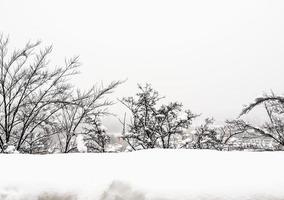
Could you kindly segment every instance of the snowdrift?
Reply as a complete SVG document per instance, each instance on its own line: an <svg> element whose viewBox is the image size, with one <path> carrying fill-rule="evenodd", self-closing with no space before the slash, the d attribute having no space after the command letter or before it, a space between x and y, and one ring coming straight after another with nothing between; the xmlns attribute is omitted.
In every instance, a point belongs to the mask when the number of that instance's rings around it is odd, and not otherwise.
<svg viewBox="0 0 284 200"><path fill-rule="evenodd" d="M200 199L204 200L219 199L229 200L264 199L284 199L284 178L283 174L284 164L284 152L221 152L205 150L159 150L155 149L129 153L89 154L69 154L39 155L4 154L0 155L0 200L7 200L131 200L177 200L181 199L189 200Z"/></svg>

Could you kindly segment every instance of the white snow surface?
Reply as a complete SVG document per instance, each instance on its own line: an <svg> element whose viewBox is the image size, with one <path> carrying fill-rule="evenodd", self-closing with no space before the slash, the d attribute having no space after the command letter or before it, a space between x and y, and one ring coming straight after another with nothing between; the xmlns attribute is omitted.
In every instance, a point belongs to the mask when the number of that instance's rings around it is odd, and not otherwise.
<svg viewBox="0 0 284 200"><path fill-rule="evenodd" d="M206 150L168 150L154 149L128 153L84 154L80 153L68 154L39 155L5 154L0 154L0 200L7 200L192 200L196 199L201 200L225 200L272 199L284 199L284 152L222 152Z"/></svg>

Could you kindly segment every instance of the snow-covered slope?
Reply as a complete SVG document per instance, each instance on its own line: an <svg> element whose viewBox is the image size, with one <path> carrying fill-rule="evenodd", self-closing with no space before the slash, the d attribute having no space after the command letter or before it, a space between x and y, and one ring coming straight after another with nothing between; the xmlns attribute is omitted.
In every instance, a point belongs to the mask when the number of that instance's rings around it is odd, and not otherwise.
<svg viewBox="0 0 284 200"><path fill-rule="evenodd" d="M200 199L204 200L211 199L243 199L284 199L284 152L224 152L197 150L147 150L130 153L110 154L74 154L36 155L4 154L0 155L0 200L16 199L29 200L38 199L67 200L71 199L88 200L140 200L149 199L158 200L167 199L171 200L188 199Z"/></svg>

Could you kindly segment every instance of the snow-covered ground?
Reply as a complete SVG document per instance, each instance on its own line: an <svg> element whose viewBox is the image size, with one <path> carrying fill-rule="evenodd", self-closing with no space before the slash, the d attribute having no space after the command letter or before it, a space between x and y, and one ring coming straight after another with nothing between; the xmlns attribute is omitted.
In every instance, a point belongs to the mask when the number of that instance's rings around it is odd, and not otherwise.
<svg viewBox="0 0 284 200"><path fill-rule="evenodd" d="M4 154L0 155L0 200L45 200L49 199L56 200L144 200L175 200L184 199L189 200L200 199L205 200L214 199L235 200L258 199L284 199L284 152L221 152L205 150L159 150L155 149L129 153L89 154L74 154L34 155Z"/></svg>

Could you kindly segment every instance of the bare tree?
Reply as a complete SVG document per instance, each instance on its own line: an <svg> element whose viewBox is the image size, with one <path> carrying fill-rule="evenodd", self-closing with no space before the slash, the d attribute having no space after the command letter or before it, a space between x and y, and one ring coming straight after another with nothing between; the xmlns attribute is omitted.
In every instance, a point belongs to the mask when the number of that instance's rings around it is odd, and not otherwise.
<svg viewBox="0 0 284 200"><path fill-rule="evenodd" d="M86 145L90 153L91 152L98 152L102 153L107 152L107 146L110 145L111 138L110 135L107 134L107 130L102 124L100 117L98 118L91 118L87 119L87 122L89 126L86 128L85 129L86 141Z"/></svg>
<svg viewBox="0 0 284 200"><path fill-rule="evenodd" d="M241 120L230 120L232 121L227 120L225 124L220 126L215 126L213 118L206 118L204 122L200 125L193 129L190 133L190 137L184 139L182 143L181 148L207 149L222 150L241 149L239 144L235 144L235 140L243 139L239 136L244 133L250 134L249 131L242 126Z"/></svg>
<svg viewBox="0 0 284 200"><path fill-rule="evenodd" d="M132 119L129 125L129 130L124 134L123 139L130 145L133 150L141 149L156 148L173 148L177 147L177 138L183 134L184 129L186 129L191 125L192 121L197 115L191 113L189 110L185 111L182 110L182 104L174 102L167 105L158 106L159 101L162 97L159 96L158 92L152 89L151 85L147 84L144 87L138 84L139 92L136 94L137 98L132 97L124 98L121 101L130 111L132 115Z"/></svg>
<svg viewBox="0 0 284 200"><path fill-rule="evenodd" d="M66 82L67 78L77 73L77 67L79 66L78 57L71 58L65 61L65 66L56 68L52 71L49 66L48 57L52 50L51 46L39 51L40 42L32 43L28 43L21 49L10 52L8 50L8 38L0 34L0 147L3 152L6 145L14 145L18 151L29 152L31 147L37 142L39 142L44 138L49 137L51 133L43 129L43 126L47 128L50 124L54 116L61 108L55 105L66 103L71 89L71 85Z"/></svg>
<svg viewBox="0 0 284 200"><path fill-rule="evenodd" d="M104 140L105 144L102 144L102 137L103 131L99 129L101 126L101 117L108 114L107 109L108 106L112 105L112 102L105 99L105 96L109 94L122 82L118 81L113 82L106 87L94 87L86 92L77 91L76 95L71 96L70 102L76 102L72 104L67 104L63 103L62 108L56 116L57 120L56 119L55 127L59 143L58 145L61 152L66 153L74 151L77 151L76 146L76 136L83 133L88 141L89 147L93 149L97 148L98 151L104 151L105 149L103 145L107 144L107 139ZM95 141L99 147L92 145Z"/></svg>
<svg viewBox="0 0 284 200"><path fill-rule="evenodd" d="M242 121L242 128L245 129L252 130L256 133L257 133L266 138L269 138L277 144L281 145L282 147L284 144L284 97L280 96L276 96L273 92L269 95L265 95L262 97L256 98L255 101L244 108L241 114L241 116L246 114L248 113L257 106L259 105L263 105L265 109L268 119L262 126L258 127L246 122Z"/></svg>
<svg viewBox="0 0 284 200"><path fill-rule="evenodd" d="M212 149L221 150L222 148L222 138L220 132L217 128L213 126L214 120L213 118L206 118L204 123L197 127L194 132L194 140L191 142L193 143L192 147L198 149Z"/></svg>

